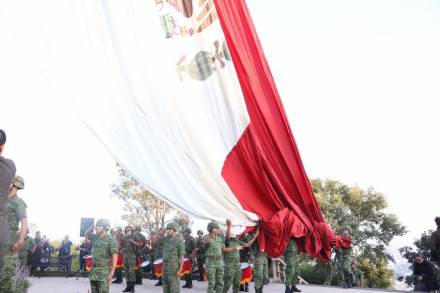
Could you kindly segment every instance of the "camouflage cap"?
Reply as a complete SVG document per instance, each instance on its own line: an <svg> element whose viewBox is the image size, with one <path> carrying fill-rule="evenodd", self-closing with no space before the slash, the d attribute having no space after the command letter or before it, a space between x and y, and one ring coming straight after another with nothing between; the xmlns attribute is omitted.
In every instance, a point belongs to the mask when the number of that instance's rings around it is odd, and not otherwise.
<svg viewBox="0 0 440 293"><path fill-rule="evenodd" d="M106 219L100 219L96 222L96 226L102 226L107 230L111 229L110 228L110 221Z"/></svg>
<svg viewBox="0 0 440 293"><path fill-rule="evenodd" d="M218 223L214 222L210 222L209 224L208 222L207 229L210 233L213 229L219 229L219 227Z"/></svg>
<svg viewBox="0 0 440 293"><path fill-rule="evenodd" d="M176 222L171 222L166 225L166 229L172 229L176 231L178 230L178 226Z"/></svg>
<svg viewBox="0 0 440 293"><path fill-rule="evenodd" d="M198 229L197 234L203 234L205 233L201 230L199 230Z"/></svg>
<svg viewBox="0 0 440 293"><path fill-rule="evenodd" d="M191 234L192 232L191 228L187 227L185 228L184 228L182 232L185 233L187 233Z"/></svg>
<svg viewBox="0 0 440 293"><path fill-rule="evenodd" d="M15 176L14 180L13 178L12 184L18 188L19 189L24 189L24 179L20 176Z"/></svg>

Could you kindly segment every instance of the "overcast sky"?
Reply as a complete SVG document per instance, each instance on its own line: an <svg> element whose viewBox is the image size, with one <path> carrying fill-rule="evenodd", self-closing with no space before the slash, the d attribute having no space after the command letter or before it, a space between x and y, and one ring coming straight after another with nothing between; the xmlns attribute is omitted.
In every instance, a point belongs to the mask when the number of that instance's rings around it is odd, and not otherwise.
<svg viewBox="0 0 440 293"><path fill-rule="evenodd" d="M438 102L440 94L440 2L419 0L334 0L297 1L291 0L247 1L290 121L308 175L312 178L331 178L366 188L371 186L384 193L389 203L389 212L397 214L402 223L408 227L410 234L396 241L393 247L400 247L433 226L434 217L440 215L438 183L440 160L440 119ZM29 220L51 238L61 238L65 233L78 237L80 217L108 217L115 223L121 214L121 207L116 199L109 199L110 185L116 178L115 163L98 141L80 122L72 102L72 95L82 84L75 77L87 58L79 53L74 24L76 6L86 1L49 0L16 2L9 0L0 3L0 127L8 132L8 142L4 155L15 160L20 175L25 178L26 188L21 195L28 204ZM59 76L72 76L68 80Z"/></svg>

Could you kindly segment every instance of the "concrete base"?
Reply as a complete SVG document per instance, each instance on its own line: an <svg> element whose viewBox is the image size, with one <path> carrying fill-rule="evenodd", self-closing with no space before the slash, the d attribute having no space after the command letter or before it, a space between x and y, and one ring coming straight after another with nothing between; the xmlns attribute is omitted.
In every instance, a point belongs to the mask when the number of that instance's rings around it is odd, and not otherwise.
<svg viewBox="0 0 440 293"><path fill-rule="evenodd" d="M76 278L50 277L37 278L33 277L29 280L32 284L27 293L89 293L90 291L89 280L85 278L79 278L77 281ZM341 293L345 292L362 293L384 292L384 290L360 289L345 289L332 287L305 285L299 285L298 287L305 293L319 292L328 293ZM135 290L139 293L147 292L150 293L162 293L162 287L155 287L156 280L149 280L143 279L143 285L136 285ZM181 288L181 293L207 292L207 282L203 282L193 281L193 289L185 289ZM272 283L264 287L264 293L283 293L285 289L284 284L272 284ZM125 281L123 284L111 284L110 289L110 293L119 293L126 287ZM249 292L254 293L255 291L252 282L250 285ZM185 284L182 280L181 285ZM231 288L229 292L233 292Z"/></svg>

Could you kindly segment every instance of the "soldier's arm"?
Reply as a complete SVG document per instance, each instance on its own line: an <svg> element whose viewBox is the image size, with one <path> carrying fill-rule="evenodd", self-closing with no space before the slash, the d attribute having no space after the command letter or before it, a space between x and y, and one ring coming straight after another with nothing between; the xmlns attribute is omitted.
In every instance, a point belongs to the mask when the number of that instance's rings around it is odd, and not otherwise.
<svg viewBox="0 0 440 293"><path fill-rule="evenodd" d="M226 222L227 228L226 235L226 239L229 239L231 234L231 226L232 224L230 219L227 219Z"/></svg>
<svg viewBox="0 0 440 293"><path fill-rule="evenodd" d="M207 245L211 242L214 237L214 235L211 231L204 239L202 243L205 245Z"/></svg>
<svg viewBox="0 0 440 293"><path fill-rule="evenodd" d="M12 251L13 255L17 254L20 250L24 243L24 241L26 237L28 226L27 216L26 209L26 204L18 198L17 213L18 219L20 219L20 226L19 239L14 245L12 249Z"/></svg>
<svg viewBox="0 0 440 293"><path fill-rule="evenodd" d="M179 257L179 270L177 271L177 275L179 278L181 274L183 269L184 259L185 249L183 241L180 241L177 248Z"/></svg>
<svg viewBox="0 0 440 293"><path fill-rule="evenodd" d="M107 282L110 283L111 283L116 268L118 255L117 243L115 243L117 242L113 239L108 242L109 244L109 252L111 256L111 261L110 272L108 276L107 277Z"/></svg>
<svg viewBox="0 0 440 293"><path fill-rule="evenodd" d="M247 248L248 248L252 246L252 245L258 237L259 233L259 229L261 228L258 227L256 232L252 238L243 246Z"/></svg>
<svg viewBox="0 0 440 293"><path fill-rule="evenodd" d="M93 229L96 227L94 225L90 226L90 227L86 229L84 233L86 238L91 241L93 240L90 238L94 238L92 237L93 235Z"/></svg>

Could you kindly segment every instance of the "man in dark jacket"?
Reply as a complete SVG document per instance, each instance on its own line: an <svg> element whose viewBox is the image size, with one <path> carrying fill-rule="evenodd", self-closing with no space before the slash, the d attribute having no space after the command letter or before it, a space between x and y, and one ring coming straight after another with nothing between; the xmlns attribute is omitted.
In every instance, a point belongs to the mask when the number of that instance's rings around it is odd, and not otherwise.
<svg viewBox="0 0 440 293"><path fill-rule="evenodd" d="M438 289L438 284L435 278L432 264L425 259L423 255L417 255L416 260L413 267L413 273L416 278L416 286L418 282L418 291L427 292Z"/></svg>

